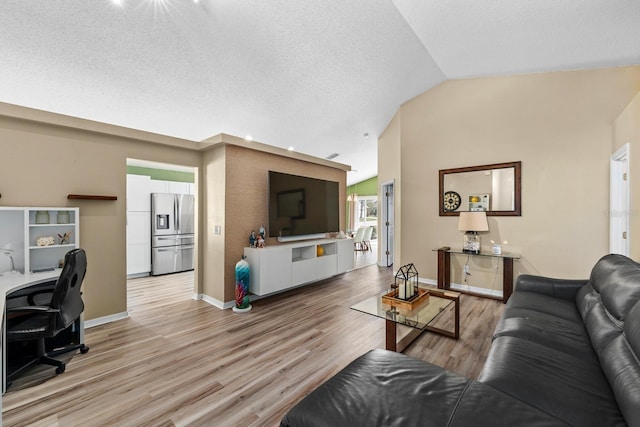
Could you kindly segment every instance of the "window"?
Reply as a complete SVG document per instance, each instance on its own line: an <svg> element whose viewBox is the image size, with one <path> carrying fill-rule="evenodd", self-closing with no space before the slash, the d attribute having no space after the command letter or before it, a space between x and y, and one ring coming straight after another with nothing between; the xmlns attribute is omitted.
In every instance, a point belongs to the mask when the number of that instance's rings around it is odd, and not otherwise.
<svg viewBox="0 0 640 427"><path fill-rule="evenodd" d="M378 203L377 196L359 196L358 201L359 204L358 209L358 222L360 226L376 226L377 224Z"/></svg>

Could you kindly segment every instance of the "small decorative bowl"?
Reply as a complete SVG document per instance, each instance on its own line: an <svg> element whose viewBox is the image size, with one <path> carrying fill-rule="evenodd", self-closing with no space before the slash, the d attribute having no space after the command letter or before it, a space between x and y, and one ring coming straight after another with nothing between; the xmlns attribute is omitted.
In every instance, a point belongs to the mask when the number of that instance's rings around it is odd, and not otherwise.
<svg viewBox="0 0 640 427"><path fill-rule="evenodd" d="M50 246L55 244L55 240L53 236L43 236L45 237L41 237L37 238L36 243L37 246Z"/></svg>

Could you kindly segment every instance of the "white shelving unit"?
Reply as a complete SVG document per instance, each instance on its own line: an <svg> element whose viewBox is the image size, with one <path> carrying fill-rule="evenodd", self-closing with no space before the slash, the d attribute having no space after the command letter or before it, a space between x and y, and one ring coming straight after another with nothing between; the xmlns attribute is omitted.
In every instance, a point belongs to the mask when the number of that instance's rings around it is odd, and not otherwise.
<svg viewBox="0 0 640 427"><path fill-rule="evenodd" d="M79 209L74 207L3 207L0 212L0 248L11 247L15 270L23 273L43 269L59 268L65 255L69 250L79 247ZM52 237L55 244L43 246L37 244L39 237ZM8 255L4 254L0 274L8 271L10 263ZM38 212L47 213L41 217L46 218L47 223L39 223L36 219ZM68 240L61 244L61 240L65 233L69 233ZM62 213L59 218L58 213Z"/></svg>
<svg viewBox="0 0 640 427"><path fill-rule="evenodd" d="M250 266L250 289L253 294L264 295L282 291L300 285L311 283L343 273L353 268L354 262L353 239L323 239L319 240L276 245L263 248L245 248L244 253Z"/></svg>
<svg viewBox="0 0 640 427"><path fill-rule="evenodd" d="M25 231L25 237L28 244L27 271L36 271L42 269L56 268L61 267L65 254L70 250L78 247L79 237L79 228L78 224L79 216L79 208L56 208L44 207L42 208L27 208L25 211L27 227ZM40 247L37 243L39 237L53 237L55 244ZM36 218L38 212L48 212L49 223L37 223ZM69 233L69 237L66 243L60 243L65 233ZM64 222L63 216L59 213L68 213L68 222Z"/></svg>

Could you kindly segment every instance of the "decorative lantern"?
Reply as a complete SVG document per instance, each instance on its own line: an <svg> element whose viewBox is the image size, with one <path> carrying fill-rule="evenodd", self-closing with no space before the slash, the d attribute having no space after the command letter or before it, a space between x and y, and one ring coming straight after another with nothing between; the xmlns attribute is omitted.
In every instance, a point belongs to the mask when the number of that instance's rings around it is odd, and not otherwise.
<svg viewBox="0 0 640 427"><path fill-rule="evenodd" d="M400 268L395 276L394 286L397 290L397 298L404 300L411 300L419 295L418 286L418 273L412 262Z"/></svg>

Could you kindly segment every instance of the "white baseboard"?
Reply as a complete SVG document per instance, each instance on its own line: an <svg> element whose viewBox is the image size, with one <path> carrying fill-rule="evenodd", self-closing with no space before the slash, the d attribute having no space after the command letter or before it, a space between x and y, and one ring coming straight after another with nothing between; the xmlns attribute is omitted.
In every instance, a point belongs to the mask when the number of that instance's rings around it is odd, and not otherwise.
<svg viewBox="0 0 640 427"><path fill-rule="evenodd" d="M84 328L86 329L97 326L109 323L128 318L130 317L128 312L124 311L126 312L118 313L114 314L93 319L85 321L84 324Z"/></svg>
<svg viewBox="0 0 640 427"><path fill-rule="evenodd" d="M147 272L145 273L138 273L127 275L127 279L132 279L145 277L149 277L151 273Z"/></svg>
<svg viewBox="0 0 640 427"><path fill-rule="evenodd" d="M428 279L423 279L419 278L418 281L420 283L421 283L437 287L437 282L436 280Z"/></svg>
<svg viewBox="0 0 640 427"><path fill-rule="evenodd" d="M450 283L450 289L456 291L460 291L467 292L495 297L502 298L503 294L502 290L496 290L454 283ZM432 279L428 279L418 278L419 283L435 286L437 287L437 281Z"/></svg>
<svg viewBox="0 0 640 427"><path fill-rule="evenodd" d="M450 283L450 289L456 291L462 291L474 293L478 294L483 295L502 298L503 294L502 290L496 290L477 287L473 286L454 283Z"/></svg>
<svg viewBox="0 0 640 427"><path fill-rule="evenodd" d="M235 305L235 301L233 301L223 302L216 299L205 294L198 294L193 298L196 299L203 300L203 301L220 309L227 309L231 308Z"/></svg>
<svg viewBox="0 0 640 427"><path fill-rule="evenodd" d="M223 309L227 309L235 307L235 301L222 302L214 298L208 296L204 294L194 294L193 299L198 300L202 300L218 308ZM252 302L263 298L266 296L250 295L250 302Z"/></svg>

